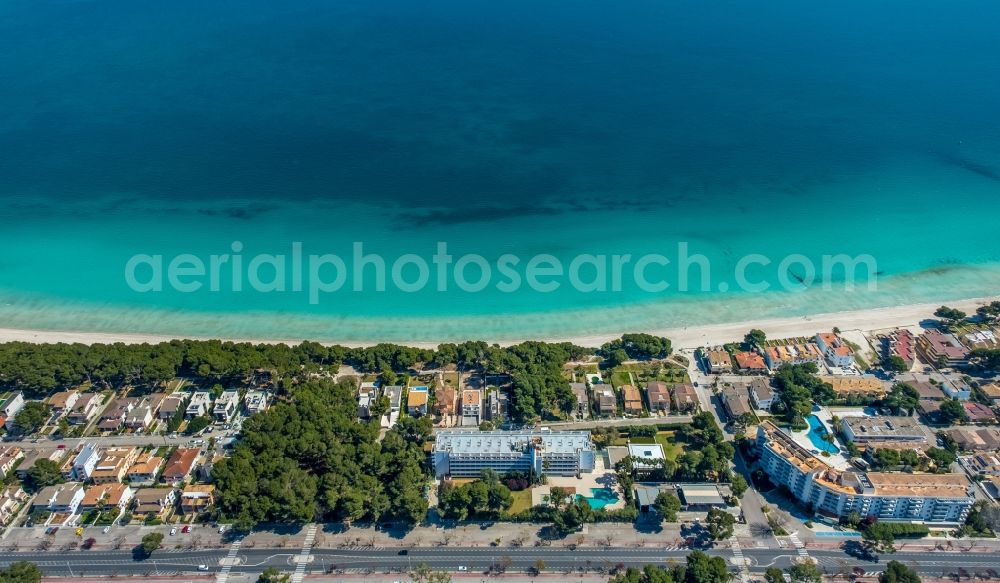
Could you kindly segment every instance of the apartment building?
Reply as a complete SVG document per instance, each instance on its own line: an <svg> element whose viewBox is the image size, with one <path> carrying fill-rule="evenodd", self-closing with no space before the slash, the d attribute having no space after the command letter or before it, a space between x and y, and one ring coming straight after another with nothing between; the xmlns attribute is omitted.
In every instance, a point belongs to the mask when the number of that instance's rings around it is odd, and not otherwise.
<svg viewBox="0 0 1000 583"><path fill-rule="evenodd" d="M824 357L818 346L813 342L802 344L793 344L767 347L764 351L764 359L769 369L774 370L785 364L796 365L811 363L821 366Z"/></svg>
<svg viewBox="0 0 1000 583"><path fill-rule="evenodd" d="M596 461L596 454L589 432L583 431L554 432L544 431L487 431L448 430L439 432L431 456L435 474L438 478L448 475L455 477L478 477L484 469L492 469L501 474L511 471L533 472L537 474L572 476L580 473L593 471Z"/></svg>
<svg viewBox="0 0 1000 583"><path fill-rule="evenodd" d="M924 444L928 442L928 433L915 417L897 416L858 417L848 416L840 419L840 429L844 437L859 446L876 446L888 443L901 443Z"/></svg>
<svg viewBox="0 0 1000 583"><path fill-rule="evenodd" d="M941 363L947 366L963 366L967 364L970 352L961 342L958 338L952 335L933 328L925 331L917 340L917 352L929 363Z"/></svg>
<svg viewBox="0 0 1000 583"><path fill-rule="evenodd" d="M974 501L972 482L963 474L931 474L864 472L836 469L811 453L770 421L766 421L758 426L757 445L761 455L760 465L773 483L786 486L797 499L823 515L841 518L855 512L864 517L873 517L883 521L924 522L935 524L957 525L964 521Z"/></svg>
<svg viewBox="0 0 1000 583"><path fill-rule="evenodd" d="M101 458L101 451L98 445L92 442L88 442L83 445L78 454L74 457L71 470L72 478L81 481L86 481L90 479L94 470Z"/></svg>
<svg viewBox="0 0 1000 583"><path fill-rule="evenodd" d="M129 469L135 462L140 452L140 448L132 447L113 447L107 449L92 471L91 480L96 484L101 484L121 482Z"/></svg>

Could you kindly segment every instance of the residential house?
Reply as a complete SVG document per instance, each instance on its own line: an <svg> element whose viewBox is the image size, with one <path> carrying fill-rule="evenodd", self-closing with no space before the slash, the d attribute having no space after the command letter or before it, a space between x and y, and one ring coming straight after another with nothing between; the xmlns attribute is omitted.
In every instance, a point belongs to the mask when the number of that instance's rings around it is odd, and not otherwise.
<svg viewBox="0 0 1000 583"><path fill-rule="evenodd" d="M127 471L136 461L140 452L140 448L123 446L108 448L94 468L90 479L96 484L102 484L120 482L124 479Z"/></svg>
<svg viewBox="0 0 1000 583"><path fill-rule="evenodd" d="M972 394L972 388L963 379L952 377L941 382L940 387L949 398L965 401L970 399Z"/></svg>
<svg viewBox="0 0 1000 583"><path fill-rule="evenodd" d="M632 385L626 384L621 387L624 400L624 410L626 414L637 415L641 415L643 411L642 399L641 394L638 388Z"/></svg>
<svg viewBox="0 0 1000 583"><path fill-rule="evenodd" d="M689 413L697 411L699 402L697 394L693 386L687 383L673 384L673 393L675 406L679 413Z"/></svg>
<svg viewBox="0 0 1000 583"><path fill-rule="evenodd" d="M24 459L25 455L23 450L19 447L11 445L6 446L0 446L0 479L5 479L19 462Z"/></svg>
<svg viewBox="0 0 1000 583"><path fill-rule="evenodd" d="M138 486L147 486L155 484L157 476L164 463L164 458L155 455L151 452L145 452L140 455L126 473L126 477L130 484Z"/></svg>
<svg viewBox="0 0 1000 583"><path fill-rule="evenodd" d="M597 406L597 413L601 416L615 416L617 412L617 398L614 391L610 385L601 383L593 385L593 391L595 402Z"/></svg>
<svg viewBox="0 0 1000 583"><path fill-rule="evenodd" d="M974 427L967 426L946 429L942 432L947 436L954 440L959 449L963 451L976 452L991 452L1000 450L1000 429L988 427Z"/></svg>
<svg viewBox="0 0 1000 583"><path fill-rule="evenodd" d="M40 449L29 450L25 452L24 458L16 468L15 473L20 480L26 479L29 470L33 468L39 461L46 460L54 462L58 465L62 461L65 451L54 448L38 448Z"/></svg>
<svg viewBox="0 0 1000 583"><path fill-rule="evenodd" d="M161 479L164 483L173 484L179 483L187 479L193 470L196 463L200 455L200 450L197 448L177 448L170 457L162 474Z"/></svg>
<svg viewBox="0 0 1000 583"><path fill-rule="evenodd" d="M133 511L135 515L142 516L154 516L162 519L173 507L176 501L176 494L174 488L164 487L158 488L142 488L137 490L134 495L135 505Z"/></svg>
<svg viewBox="0 0 1000 583"><path fill-rule="evenodd" d="M22 506L30 496L21 488L20 484L15 483L7 486L0 489L0 526L7 526L17 515Z"/></svg>
<svg viewBox="0 0 1000 583"><path fill-rule="evenodd" d="M629 443L627 445L629 451L629 455L633 461L633 468L637 475L641 477L647 476L654 471L663 467L662 465L665 458L662 447L659 443L645 444Z"/></svg>
<svg viewBox="0 0 1000 583"><path fill-rule="evenodd" d="M753 404L757 409L765 411L770 411L775 399L775 393L768 379L758 377L749 383L749 394Z"/></svg>
<svg viewBox="0 0 1000 583"><path fill-rule="evenodd" d="M710 373L718 374L732 372L732 360L729 352L722 350L709 350L704 353L704 360L706 368Z"/></svg>
<svg viewBox="0 0 1000 583"><path fill-rule="evenodd" d="M444 417L453 416L457 414L457 392L454 387L444 386L435 390L434 413L439 416Z"/></svg>
<svg viewBox="0 0 1000 583"><path fill-rule="evenodd" d="M124 510L128 505L134 496L134 492L130 485L118 483L110 483L106 484L96 484L87 488L79 506L80 512L85 512L102 506L107 509L116 508L120 511Z"/></svg>
<svg viewBox="0 0 1000 583"><path fill-rule="evenodd" d="M1000 456L994 453L982 453L970 456L963 456L959 458L960 465L973 477L990 475L991 476L1000 476Z"/></svg>
<svg viewBox="0 0 1000 583"><path fill-rule="evenodd" d="M101 415L98 425L99 430L107 432L116 431L122 427L128 414L138 403L138 399L132 398L119 398L112 401Z"/></svg>
<svg viewBox="0 0 1000 583"><path fill-rule="evenodd" d="M750 404L749 393L747 390L739 387L724 387L721 392L721 399L725 410L730 420L734 421L745 415L751 414L753 409Z"/></svg>
<svg viewBox="0 0 1000 583"><path fill-rule="evenodd" d="M383 387L383 395L389 399L389 410L380 421L380 425L385 428L390 428L394 426L401 412L403 387L398 385L391 385Z"/></svg>
<svg viewBox="0 0 1000 583"><path fill-rule="evenodd" d="M982 384L979 388L982 393L996 406L1000 405L1000 382L991 382L986 384Z"/></svg>
<svg viewBox="0 0 1000 583"><path fill-rule="evenodd" d="M189 419L206 415L211 408L212 400L212 393L205 391L196 391L191 397L185 410L185 418Z"/></svg>
<svg viewBox="0 0 1000 583"><path fill-rule="evenodd" d="M22 392L17 392L8 395L0 404L0 415L6 418L4 425L8 432L12 430L15 416L23 409L25 402Z"/></svg>
<svg viewBox="0 0 1000 583"><path fill-rule="evenodd" d="M79 481L86 481L90 480L94 470L101 458L102 453L98 445L92 441L84 443L79 452L73 459L72 469L71 467L72 478Z"/></svg>
<svg viewBox="0 0 1000 583"><path fill-rule="evenodd" d="M461 404L461 413L463 417L474 420L474 424L478 426L482 412L482 392L474 389L466 389L462 391Z"/></svg>
<svg viewBox="0 0 1000 583"><path fill-rule="evenodd" d="M174 418L179 410L187 409L185 403L187 399L187 395L183 393L174 393L164 398L159 407L158 416L160 420L166 421Z"/></svg>
<svg viewBox="0 0 1000 583"><path fill-rule="evenodd" d="M651 381L647 383L646 390L650 411L660 411L669 413L671 408L671 402L670 391L666 383L658 381Z"/></svg>
<svg viewBox="0 0 1000 583"><path fill-rule="evenodd" d="M78 400L80 396L79 392L75 390L69 390L65 391L60 391L55 393L48 398L48 403L53 413L60 416L71 410Z"/></svg>
<svg viewBox="0 0 1000 583"><path fill-rule="evenodd" d="M398 413L401 411L403 387L398 385L391 385L384 387L384 394L389 398L390 410L391 413Z"/></svg>
<svg viewBox="0 0 1000 583"><path fill-rule="evenodd" d="M372 409L376 404L378 397L378 389L373 385L369 386L364 386L360 387L357 395L358 407L357 415L361 419L366 419L370 418Z"/></svg>
<svg viewBox="0 0 1000 583"><path fill-rule="evenodd" d="M70 410L66 418L71 425L87 425L99 412L104 402L104 397L101 393L84 393L80 395L75 403Z"/></svg>
<svg viewBox="0 0 1000 583"><path fill-rule="evenodd" d="M488 401L488 406L486 412L490 420L496 423L502 423L506 422L508 418L509 400L507 393L500 389L497 389L489 392Z"/></svg>
<svg viewBox="0 0 1000 583"><path fill-rule="evenodd" d="M214 503L214 485L188 485L182 491L180 497L180 504L182 513L187 514L202 512Z"/></svg>
<svg viewBox="0 0 1000 583"><path fill-rule="evenodd" d="M251 390L246 393L244 400L244 408L246 415L252 415L266 410L268 406L268 393L260 390Z"/></svg>
<svg viewBox="0 0 1000 583"><path fill-rule="evenodd" d="M78 482L66 482L66 483L45 487L38 492L32 503L33 511L45 509L53 513L67 514L66 520L63 524L76 512L84 496L84 487Z"/></svg>
<svg viewBox="0 0 1000 583"><path fill-rule="evenodd" d="M744 351L733 354L737 364L737 369L744 374L766 374L768 370L767 365L763 357L756 352Z"/></svg>
<svg viewBox="0 0 1000 583"><path fill-rule="evenodd" d="M239 392L234 390L228 390L223 392L215 402L213 410L213 415L216 421L222 423L228 423L238 411L240 403Z"/></svg>
<svg viewBox="0 0 1000 583"><path fill-rule="evenodd" d="M130 412L126 415L125 424L128 427L135 430L139 430L147 428L152 422L156 418L156 414L164 398L163 393L155 393L142 398Z"/></svg>
<svg viewBox="0 0 1000 583"><path fill-rule="evenodd" d="M570 383L570 388L574 395L577 403L574 414L577 418L585 419L589 417L589 399L587 391L587 387L585 383Z"/></svg>
<svg viewBox="0 0 1000 583"><path fill-rule="evenodd" d="M831 366L843 368L848 368L854 365L855 361L853 351L839 335L831 332L827 333L818 333L815 338L816 343L826 360Z"/></svg>
<svg viewBox="0 0 1000 583"><path fill-rule="evenodd" d="M934 328L925 331L917 340L917 351L929 363L941 364L953 367L967 365L970 351L953 335Z"/></svg>
<svg viewBox="0 0 1000 583"><path fill-rule="evenodd" d="M428 387L424 386L409 387L407 399L407 413L413 416L417 416L426 414L428 410L429 392Z"/></svg>
<svg viewBox="0 0 1000 583"><path fill-rule="evenodd" d="M975 424L992 423L996 421L996 415L992 409L979 403L970 401L966 401L962 403L970 422Z"/></svg>

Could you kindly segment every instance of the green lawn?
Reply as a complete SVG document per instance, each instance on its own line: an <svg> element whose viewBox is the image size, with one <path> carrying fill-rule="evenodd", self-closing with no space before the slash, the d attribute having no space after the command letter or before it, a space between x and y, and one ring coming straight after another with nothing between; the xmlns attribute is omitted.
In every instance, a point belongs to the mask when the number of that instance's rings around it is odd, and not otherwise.
<svg viewBox="0 0 1000 583"><path fill-rule="evenodd" d="M508 512L511 514L517 514L530 509L532 506L531 488L519 491L512 491L513 502Z"/></svg>
<svg viewBox="0 0 1000 583"><path fill-rule="evenodd" d="M676 442L673 437L673 432L667 431L657 433L655 440L658 443L662 446L664 453L664 457L668 460L675 461L680 454L683 453L684 448L683 445Z"/></svg>
<svg viewBox="0 0 1000 583"><path fill-rule="evenodd" d="M623 385L631 384L631 378L627 370L623 368L615 368L611 374L611 382L614 387L619 388Z"/></svg>

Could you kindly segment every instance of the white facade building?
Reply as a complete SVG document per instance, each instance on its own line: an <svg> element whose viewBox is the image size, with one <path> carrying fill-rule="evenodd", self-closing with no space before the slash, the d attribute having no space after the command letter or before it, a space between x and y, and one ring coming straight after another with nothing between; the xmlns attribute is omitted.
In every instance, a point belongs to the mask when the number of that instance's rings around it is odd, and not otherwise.
<svg viewBox="0 0 1000 583"><path fill-rule="evenodd" d="M478 477L483 469L492 469L502 474L509 471L533 472L538 475L544 474L569 476L593 471L596 461L596 454L589 432L509 431L487 431L456 430L439 432L432 453L432 462L436 476Z"/></svg>
<svg viewBox="0 0 1000 583"><path fill-rule="evenodd" d="M208 411L211 405L212 399L211 393L204 391L198 391L193 394L184 414L188 419L205 415Z"/></svg>
<svg viewBox="0 0 1000 583"><path fill-rule="evenodd" d="M101 451L97 444L92 442L87 442L83 447L80 452L73 461L72 470L72 477L76 480L81 481L85 481L89 480L97 464L101 457Z"/></svg>
<svg viewBox="0 0 1000 583"><path fill-rule="evenodd" d="M861 472L835 469L813 455L770 421L758 426L757 444L761 453L760 464L772 483L786 486L797 499L821 514L841 518L855 512L862 517L873 517L886 521L923 522L937 524L960 524L964 521L974 501L973 495L974 485L964 474L925 474Z"/></svg>

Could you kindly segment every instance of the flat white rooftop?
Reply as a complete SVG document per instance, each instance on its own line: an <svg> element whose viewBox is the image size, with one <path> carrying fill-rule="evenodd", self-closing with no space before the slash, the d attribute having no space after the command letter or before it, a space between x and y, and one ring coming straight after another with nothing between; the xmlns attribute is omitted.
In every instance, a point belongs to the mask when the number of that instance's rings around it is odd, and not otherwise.
<svg viewBox="0 0 1000 583"><path fill-rule="evenodd" d="M589 432L498 431L451 430L438 432L433 451L448 451L452 453L509 453L523 451L529 444L539 444L546 453L574 453L580 450L593 450Z"/></svg>

